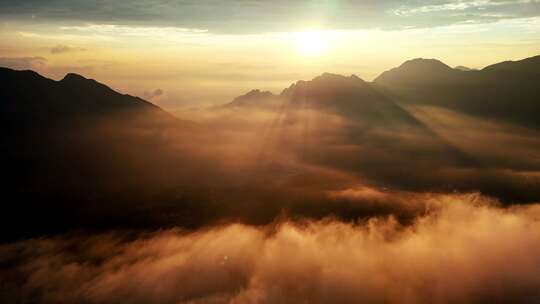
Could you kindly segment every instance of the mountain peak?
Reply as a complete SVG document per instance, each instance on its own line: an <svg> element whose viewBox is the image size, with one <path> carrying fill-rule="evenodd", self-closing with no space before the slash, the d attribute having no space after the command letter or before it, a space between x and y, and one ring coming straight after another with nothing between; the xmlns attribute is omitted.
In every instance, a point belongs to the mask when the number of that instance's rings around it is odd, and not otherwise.
<svg viewBox="0 0 540 304"><path fill-rule="evenodd" d="M453 69L451 67L436 59L431 59L417 58L415 59L409 60L403 63L399 68L405 69L426 70L449 70Z"/></svg>
<svg viewBox="0 0 540 304"><path fill-rule="evenodd" d="M85 80L83 81L89 80L81 75L74 73L68 73L61 81L61 82L70 81L78 81Z"/></svg>
<svg viewBox="0 0 540 304"><path fill-rule="evenodd" d="M539 74L540 68L540 55L531 57L520 60L514 61L506 61L491 65L484 68L483 70L488 71L498 71L513 72L528 73Z"/></svg>
<svg viewBox="0 0 540 304"><path fill-rule="evenodd" d="M271 92L267 91L262 91L258 89L254 89L242 96L251 97L269 97L273 95Z"/></svg>
<svg viewBox="0 0 540 304"><path fill-rule="evenodd" d="M67 74L60 82L43 77L35 72L27 71L17 71L6 69L0 69L0 80L11 88L0 94L0 101L4 101L0 109L8 112L14 117L9 120L15 125L29 123L36 125L47 125L51 123L59 124L76 121L82 118L111 117L129 112L146 115L150 110L164 119L168 119L168 115L155 106L141 99L117 92L103 84L74 73Z"/></svg>
<svg viewBox="0 0 540 304"><path fill-rule="evenodd" d="M277 96L272 93L268 91L262 91L258 89L254 89L243 95L236 97L233 101L226 105L227 106L247 106L252 105L255 103L259 104L265 101L267 101L272 99Z"/></svg>
<svg viewBox="0 0 540 304"><path fill-rule="evenodd" d="M112 89L106 85L99 82L93 79L90 79L78 74L74 73L68 73L62 80L58 82L61 86L65 86L70 87L77 90L85 90L89 94L93 94L99 92L102 94L120 94Z"/></svg>
<svg viewBox="0 0 540 304"><path fill-rule="evenodd" d="M384 72L373 81L381 84L400 83L411 81L413 79L431 79L447 75L448 73L457 72L457 70L451 68L451 67L436 59L432 59L416 58L405 62L398 67Z"/></svg>
<svg viewBox="0 0 540 304"><path fill-rule="evenodd" d="M31 81L40 81L46 79L47 81L54 82L53 80L46 78L42 76L36 72L31 70L16 70L4 67L0 67L0 79L5 82L8 78L12 80L17 79L20 81L26 82Z"/></svg>
<svg viewBox="0 0 540 304"><path fill-rule="evenodd" d="M325 72L324 73L314 78L313 80L320 79L341 79L345 78L345 76L333 73Z"/></svg>
<svg viewBox="0 0 540 304"><path fill-rule="evenodd" d="M312 79L313 82L322 81L343 81L347 82L350 81L355 81L364 82L362 79L355 75L348 76L348 77L343 75L326 72Z"/></svg>
<svg viewBox="0 0 540 304"><path fill-rule="evenodd" d="M286 97L290 97L298 94L302 95L306 92L321 92L335 90L339 91L340 90L348 91L361 88L368 86L367 83L356 75L346 76L338 74L330 73L325 72L309 81L300 80L290 86L282 91L281 96Z"/></svg>
<svg viewBox="0 0 540 304"><path fill-rule="evenodd" d="M453 68L456 70L463 71L472 71L476 70L465 66L460 65Z"/></svg>

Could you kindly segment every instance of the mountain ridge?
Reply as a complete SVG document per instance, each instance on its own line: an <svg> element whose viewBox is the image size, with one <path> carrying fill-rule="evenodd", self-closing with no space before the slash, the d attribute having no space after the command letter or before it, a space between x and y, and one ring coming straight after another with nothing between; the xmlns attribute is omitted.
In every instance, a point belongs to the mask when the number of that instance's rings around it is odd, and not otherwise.
<svg viewBox="0 0 540 304"><path fill-rule="evenodd" d="M530 57L524 59L512 61L511 60L505 61L487 66L483 70L499 71L516 72L532 73L536 74L540 74L540 55L536 56Z"/></svg>
<svg viewBox="0 0 540 304"><path fill-rule="evenodd" d="M494 120L501 120L522 126L536 129L540 128L540 122L537 118L540 114L540 92L536 89L540 83L540 56L536 56L517 61L499 63L480 70L462 71L456 69L436 68L426 69L419 66L418 61L411 61L398 67L384 72L373 81L374 86L391 98L401 103L438 106L471 115Z"/></svg>
<svg viewBox="0 0 540 304"><path fill-rule="evenodd" d="M463 72L450 68L437 60L419 59L408 61L399 72L410 68L452 75L448 78L411 78L405 83L417 96L399 87L364 81L358 77L324 73L308 81L297 81L277 94L254 89L236 99L241 107L264 104L268 98L285 106L264 115L253 115L254 124L242 121L242 116L251 112L225 113L234 122L229 129L226 119L206 126L224 128L224 140L211 132L194 132L184 123L160 108L139 98L116 92L105 85L77 74L68 74L60 81L51 80L31 71L0 70L0 82L8 89L0 91L0 122L6 135L0 139L0 146L4 152L0 157L6 165L1 175L7 181L3 232L23 218L29 235L75 227L95 227L95 221L104 221L107 227L124 224L128 227L138 226L137 221L155 223L184 223L196 225L189 217L194 213L206 214L206 207L197 205L203 197L215 207L227 209L210 191L216 184L227 185L233 179L224 174L221 161L223 145L230 151L230 130L250 133L263 143L260 149L247 145L247 157L252 151L257 166L263 173L281 166L289 169L297 162L298 167L312 167L341 172L371 184L396 189L416 191L479 190L497 197L527 201L540 197L534 190L523 193L522 188L475 174L483 170L482 165L464 149L458 148L410 113L402 104L418 96L417 102L429 102L481 116L496 114L522 122L524 113L534 121L539 113L534 107L525 109L521 103L516 106L516 98L498 108L485 97L521 97L536 84L530 74L524 77L513 74L500 79L502 72L478 71ZM283 177L269 174L270 179L280 183ZM243 198L242 187L232 198ZM517 116L513 117L508 105L516 109ZM232 158L236 161L245 155L235 154ZM473 103L471 98L478 98L482 103ZM227 187L222 196L231 195ZM532 93L527 101L537 100ZM479 108L465 108L472 103ZM204 219L215 219L211 214ZM463 103L454 102L463 97ZM256 179L255 183L268 181Z"/></svg>

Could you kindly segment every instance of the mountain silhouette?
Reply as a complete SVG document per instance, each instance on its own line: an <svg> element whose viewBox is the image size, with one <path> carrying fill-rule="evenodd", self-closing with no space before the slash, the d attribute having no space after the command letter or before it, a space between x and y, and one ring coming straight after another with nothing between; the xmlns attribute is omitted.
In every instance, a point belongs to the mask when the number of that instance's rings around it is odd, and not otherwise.
<svg viewBox="0 0 540 304"><path fill-rule="evenodd" d="M280 111L289 110L308 109L321 110L334 113L356 124L371 128L380 127L386 128L405 127L403 126L427 130L423 124L392 100L380 92L371 84L354 75L348 77L336 74L325 73L309 81L300 80L292 84L278 95L258 90L253 90L244 95L238 97L225 106L230 107L238 107L242 108L257 107L265 108L271 105L275 107L281 106ZM442 63L438 68L448 69ZM423 68L429 69L429 66Z"/></svg>
<svg viewBox="0 0 540 304"><path fill-rule="evenodd" d="M277 95L255 89L236 98L224 106L245 108L254 107L267 108L272 107L276 108L280 106L292 109L306 108L319 109L333 111L340 115L351 119L356 122L374 125L395 125L404 124L421 125L418 121L392 101L376 90L367 82L354 75L348 77L336 74L325 73L309 81L297 81Z"/></svg>
<svg viewBox="0 0 540 304"><path fill-rule="evenodd" d="M403 81L407 81L407 79L403 79L402 76L403 70L410 74L414 74L417 76L415 77L428 78L434 75L443 75L446 73L450 73L454 70L451 67L436 59L431 59L417 58L405 62L398 67L391 69L390 71L384 72L378 77L375 80L375 82L386 82Z"/></svg>
<svg viewBox="0 0 540 304"><path fill-rule="evenodd" d="M2 237L11 237L10 227L25 218L24 226L16 233L32 235L40 231L46 233L87 222L92 227L97 215L109 217L102 218L104 223L117 224L132 220L129 216L135 209L122 207L120 203L110 204L114 201L122 202L131 201L135 204L147 193L172 184L181 184L176 175L165 169L172 167L187 168L190 162L178 147L184 140L189 141L189 134L196 131L198 127L195 123L179 120L156 106L140 98L121 94L98 82L75 74L69 74L60 81L49 80L32 71L17 71L0 67L0 82L4 86L0 93L0 124L3 134L0 144L2 164L3 196Z"/></svg>
<svg viewBox="0 0 540 304"><path fill-rule="evenodd" d="M514 72L536 74L536 75L540 74L540 56L536 56L528 58L522 60L514 61L507 61L488 66L483 69L486 71L497 71Z"/></svg>
<svg viewBox="0 0 540 304"><path fill-rule="evenodd" d="M450 128L452 138L431 129L408 111L419 108L408 105L426 105L438 108L447 108L453 111L470 115L479 123L486 119L499 128L512 128L527 133L523 127L531 128L530 133L540 127L538 118L540 113L538 79L533 73L525 72L492 71L488 69L465 71L455 69L435 59L414 59L384 73L373 82L366 82L355 76L344 76L326 73L308 81L298 81L270 99L277 113L271 128L274 138L283 138L272 143L276 148L265 147L264 151L272 151L281 147L293 147L294 138L304 138L301 147L295 152L309 162L359 174L381 184L413 190L439 189L445 187L459 191L466 190L471 191L478 190L504 200L519 201L529 201L540 194L524 182L510 181L494 173L501 168L518 171L524 168L516 159L491 161L486 161L486 155L475 152L469 143L458 147L455 143L466 137L467 131L454 121L444 126L437 122L434 126ZM242 101L251 106L265 107L265 101L257 98L250 100L247 94ZM312 115L299 115L306 110L314 110L331 116ZM262 159L268 160L276 153L266 152ZM485 133L480 140L489 140L490 133ZM431 115L428 111L421 110L417 115ZM339 124L332 126L335 117L339 117ZM527 66L531 61L525 60L518 63ZM537 165L532 161L528 168L533 168Z"/></svg>
<svg viewBox="0 0 540 304"><path fill-rule="evenodd" d="M460 66L462 65L454 67L454 69L462 71L469 71L476 70L465 66Z"/></svg>
<svg viewBox="0 0 540 304"><path fill-rule="evenodd" d="M481 70L464 71L451 68L439 61L435 60L417 59L406 62L400 66L383 73L373 81L377 89L393 99L406 104L420 104L444 107L471 115L508 122L522 126L534 128L540 128L540 122L537 118L540 113L540 92L537 88L540 83L540 76L537 72L540 60L539 56L513 62L505 62L489 66Z"/></svg>
<svg viewBox="0 0 540 304"><path fill-rule="evenodd" d="M2 123L18 127L25 125L34 126L42 124L61 123L87 118L104 118L116 114L120 114L129 112L159 116L162 120L173 123L175 119L170 115L156 106L140 98L118 93L105 85L76 74L67 74L60 82L48 79L32 71L17 71L5 68L0 68L0 81L8 89L0 91L0 112Z"/></svg>
<svg viewBox="0 0 540 304"><path fill-rule="evenodd" d="M309 81L299 81L284 90L280 95L281 98L288 101L292 106L306 106L323 109L331 110L358 123L362 123L373 127L377 125L396 126L401 124L418 126L421 124L408 113L382 94L378 92L368 83L354 75L347 77L335 74L325 73Z"/></svg>
<svg viewBox="0 0 540 304"><path fill-rule="evenodd" d="M5 170L12 175L25 179L39 178L41 172L51 183L41 182L42 186L65 183L73 176L77 176L76 180L92 176L96 178L100 175L98 168L103 167L103 172L107 172L116 166L129 166L128 162L120 161L111 164L111 158L117 153L124 153L128 150L159 143L162 134L171 130L180 131L192 130L196 127L194 123L179 120L156 106L137 97L121 94L98 82L75 74L68 74L60 81L49 80L32 71L18 71L2 68L0 72L0 81L7 89L0 91L0 123L5 134L1 143L7 163L12 164L13 170ZM58 177L57 181L52 181L54 175ZM16 182L19 186L25 182Z"/></svg>
<svg viewBox="0 0 540 304"><path fill-rule="evenodd" d="M405 62L401 65L388 71L384 72L374 80L374 84L382 84L387 86L406 87L415 85L422 81L430 82L443 82L450 81L450 78L463 71L456 70L436 59L428 59L419 58L411 60Z"/></svg>
<svg viewBox="0 0 540 304"><path fill-rule="evenodd" d="M254 89L243 95L237 97L229 103L224 106L227 107L261 107L271 106L278 96L275 95L268 91L261 91L257 89Z"/></svg>
<svg viewBox="0 0 540 304"><path fill-rule="evenodd" d="M0 81L5 89L0 92L0 126L3 132L0 144L2 162L3 212L0 218L0 240L63 232L74 229L145 228L175 226L192 227L234 219L248 223L268 224L286 209L294 215L321 218L329 215L354 220L368 214L389 214L385 208L329 204L319 185L331 185L328 176L347 176L346 180L406 191L478 191L508 201L537 202L540 192L516 175L505 176L515 169L523 170L523 162L516 161L520 167L485 164L448 141L408 111L408 104L437 106L472 115L538 129L538 77L529 66L537 60L524 60L476 71L460 71L434 59L414 59L384 73L373 82L367 82L354 75L346 76L326 73L307 81L297 81L278 94L253 90L216 109L234 121L219 118L207 124L180 120L141 98L119 93L103 84L76 74L69 74L60 81L51 80L31 71L18 71L0 68ZM212 117L220 117L220 112L212 112Z"/></svg>
<svg viewBox="0 0 540 304"><path fill-rule="evenodd" d="M294 147L296 142L301 141L295 153L307 161L360 174L382 183L405 188L416 188L419 184L417 179L404 180L402 176L410 167L427 168L433 166L464 166L473 162L468 156L445 141L388 97L380 93L369 83L354 75L348 77L335 74L325 73L309 81L298 81L282 91L279 95L264 94L265 98L261 101L259 91L253 91L232 102L236 107L241 107L237 100L242 100L244 110L256 106L267 109L269 102L275 105L276 116L272 129L273 133L269 137L273 139L273 146L263 148L264 161L272 163L273 151L289 147ZM425 180L421 182L428 187L434 186L431 181ZM336 126L331 127L336 117L339 121Z"/></svg>

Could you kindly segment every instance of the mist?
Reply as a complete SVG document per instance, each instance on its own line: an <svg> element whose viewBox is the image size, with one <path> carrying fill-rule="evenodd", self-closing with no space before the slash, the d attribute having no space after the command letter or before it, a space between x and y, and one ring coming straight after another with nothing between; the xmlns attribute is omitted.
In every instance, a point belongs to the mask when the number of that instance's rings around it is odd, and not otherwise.
<svg viewBox="0 0 540 304"><path fill-rule="evenodd" d="M540 240L540 205L501 209L496 202L476 194L460 195L432 195L425 197L430 207L410 225L403 226L391 216L347 224L336 219L293 221L283 218L269 225L257 227L238 224L221 225L196 231L176 229L144 233L117 232L93 235L69 235L22 241L0 247L0 255L3 261L1 285L5 287L1 297L4 302L78 303L295 303L307 301L317 303L455 303L530 302L538 297ZM407 203L414 204L418 198L412 197Z"/></svg>

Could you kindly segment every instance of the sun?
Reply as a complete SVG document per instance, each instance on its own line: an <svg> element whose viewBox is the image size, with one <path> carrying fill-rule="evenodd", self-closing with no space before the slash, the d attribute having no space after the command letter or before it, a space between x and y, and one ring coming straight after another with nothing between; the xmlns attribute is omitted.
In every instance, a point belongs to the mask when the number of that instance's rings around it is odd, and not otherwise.
<svg viewBox="0 0 540 304"><path fill-rule="evenodd" d="M297 52L305 56L318 56L322 54L325 50L326 46L324 37L323 33L319 32L299 32L295 34L294 38Z"/></svg>

